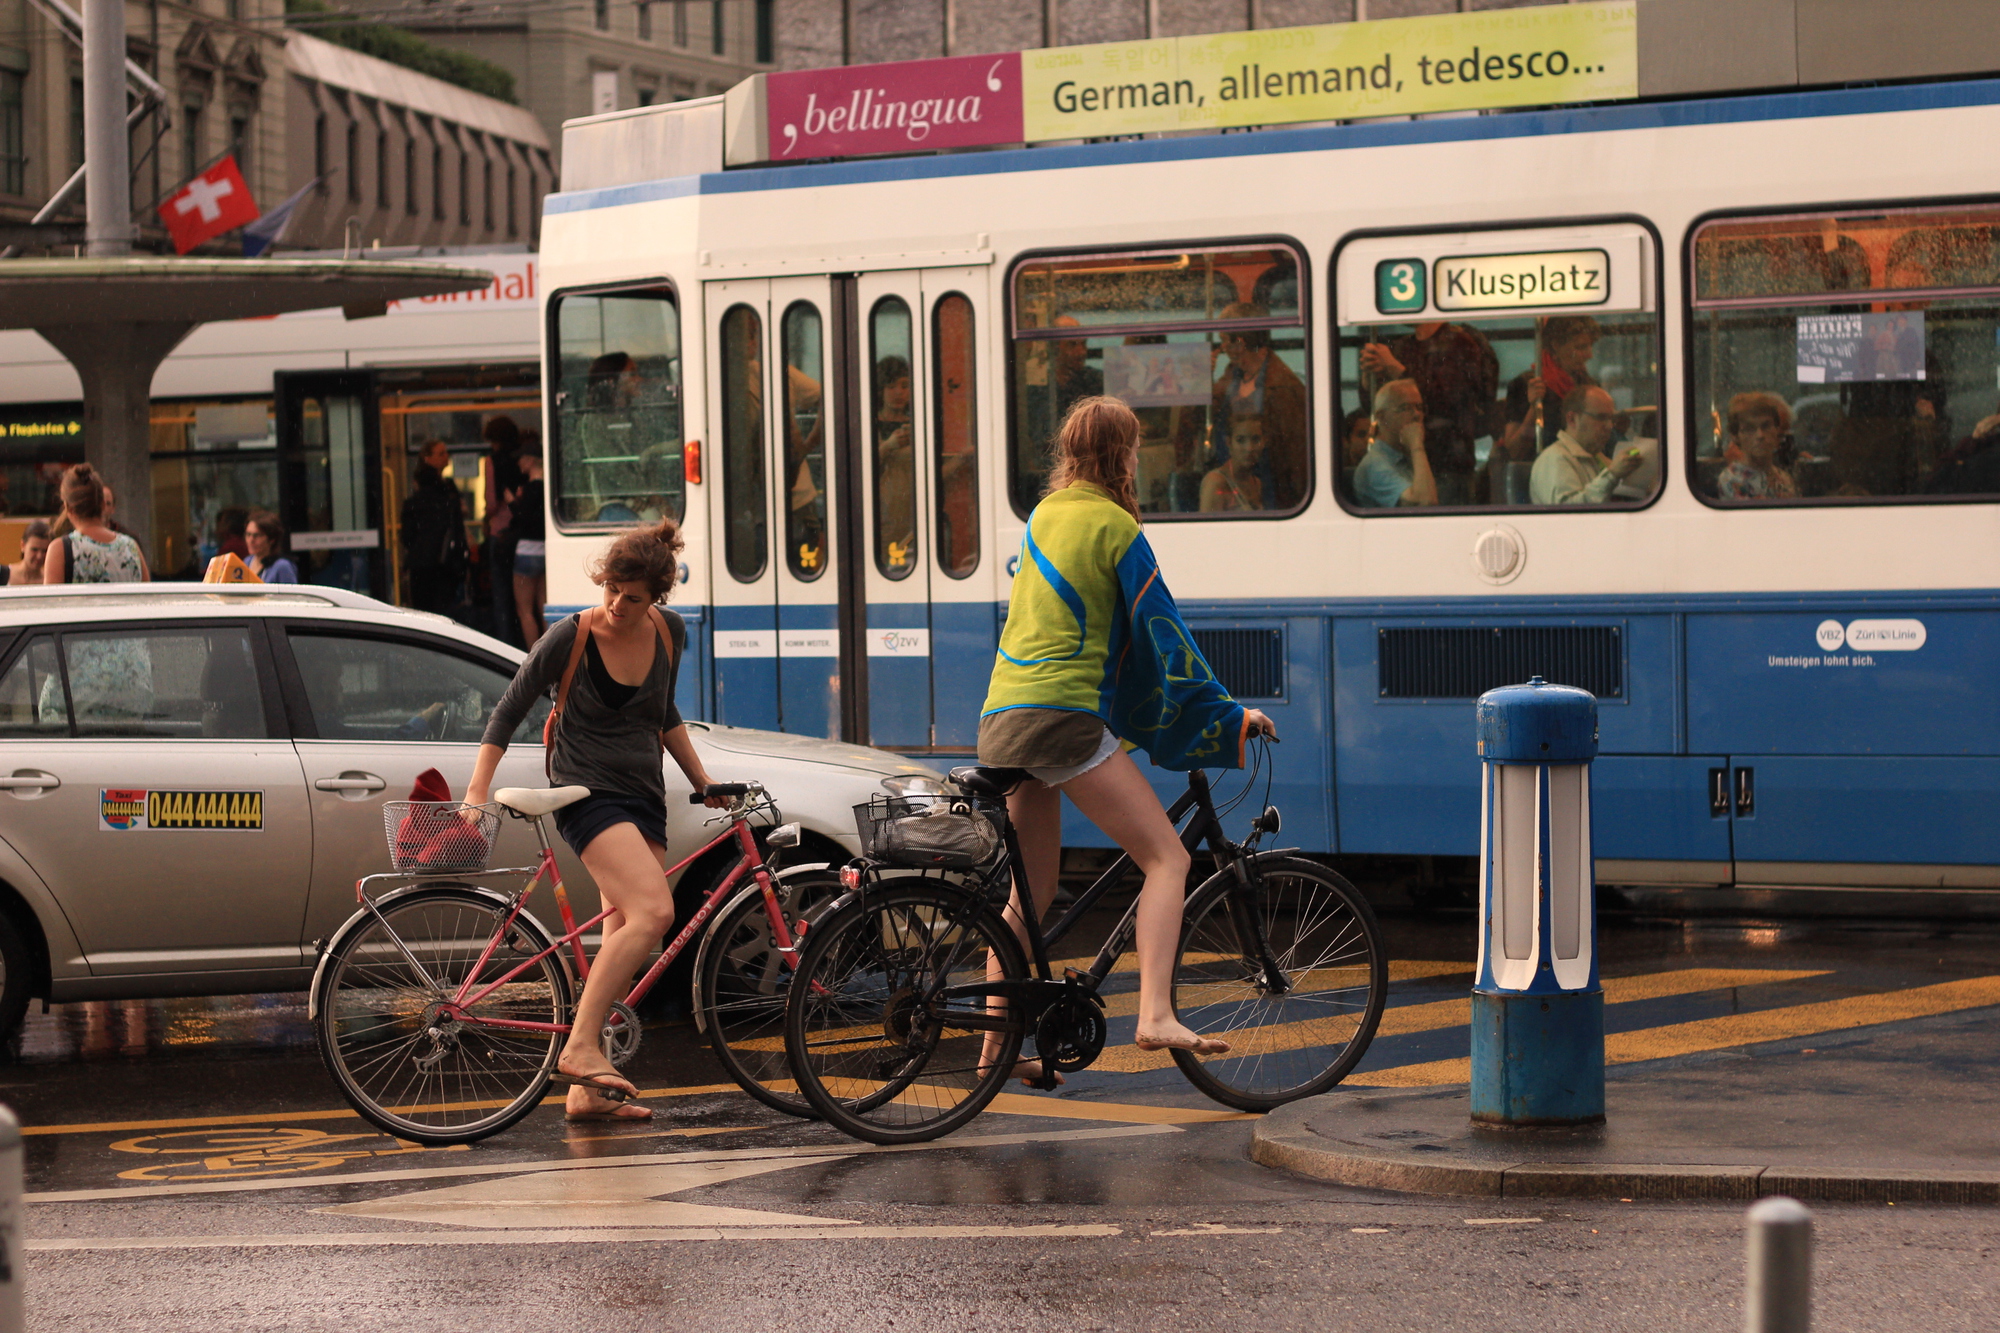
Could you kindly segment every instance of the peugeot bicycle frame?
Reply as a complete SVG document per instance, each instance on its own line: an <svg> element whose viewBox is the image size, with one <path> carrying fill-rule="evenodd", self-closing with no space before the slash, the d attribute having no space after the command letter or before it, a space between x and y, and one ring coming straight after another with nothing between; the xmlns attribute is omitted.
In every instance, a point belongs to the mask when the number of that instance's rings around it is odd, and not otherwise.
<svg viewBox="0 0 2000 1333"><path fill-rule="evenodd" d="M565 1034L572 1025L487 1017L466 1011L567 945L573 949L579 981L587 980L589 967L580 939L584 933L617 911L609 907L580 925L576 924L542 818L532 819L542 851L531 876L513 898L509 911L453 996L442 1004L440 1016L470 1025L512 1031ZM637 1004L748 872L763 891L764 904L781 957L787 965L796 966L798 953L764 860L747 819L739 813L732 818L731 826L663 873L671 876L734 836L739 846L739 858L652 966L636 982L623 1002L628 1006ZM474 984L524 908L535 887L546 876L551 882L566 933L497 979L474 991ZM368 880L390 876L369 876L357 882L357 898L375 915L420 977L435 988L429 973L388 926L364 888ZM523 873L527 867L481 874Z"/></svg>

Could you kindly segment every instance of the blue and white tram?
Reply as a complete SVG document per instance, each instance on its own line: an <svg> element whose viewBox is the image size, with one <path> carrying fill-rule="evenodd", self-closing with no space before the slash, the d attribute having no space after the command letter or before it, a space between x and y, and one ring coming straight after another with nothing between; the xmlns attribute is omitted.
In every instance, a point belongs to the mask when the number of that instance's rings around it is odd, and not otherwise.
<svg viewBox="0 0 2000 1333"><path fill-rule="evenodd" d="M2000 887L2000 467L2000 205L1978 144L2000 138L2000 81L1968 81L716 172L552 195L544 228L551 611L589 600L581 566L606 531L666 512L684 518L691 645L682 703L689 715L946 757L968 751L1046 438L1069 399L1102 389L1126 395L1147 424L1138 477L1151 540L1216 671L1285 733L1276 782L1290 840L1329 854L1474 854L1480 819L1471 699L1531 673L1591 688L1602 700L1595 826L1600 881L1660 885ZM1422 439L1356 421L1407 399Z"/></svg>

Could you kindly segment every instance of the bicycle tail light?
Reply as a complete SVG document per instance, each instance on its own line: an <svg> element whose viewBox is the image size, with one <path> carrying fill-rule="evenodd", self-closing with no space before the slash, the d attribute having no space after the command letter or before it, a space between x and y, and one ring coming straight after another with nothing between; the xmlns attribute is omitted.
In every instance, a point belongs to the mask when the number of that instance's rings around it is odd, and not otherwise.
<svg viewBox="0 0 2000 1333"><path fill-rule="evenodd" d="M838 873L839 881L843 888L851 892L858 890L860 886L862 873L859 865L850 863L841 867Z"/></svg>

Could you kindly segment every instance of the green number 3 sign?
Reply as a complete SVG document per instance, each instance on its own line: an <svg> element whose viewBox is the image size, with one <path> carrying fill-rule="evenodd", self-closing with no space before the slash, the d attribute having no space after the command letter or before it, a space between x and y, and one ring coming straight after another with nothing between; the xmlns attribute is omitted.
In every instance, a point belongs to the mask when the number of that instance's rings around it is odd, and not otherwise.
<svg viewBox="0 0 2000 1333"><path fill-rule="evenodd" d="M1391 259L1378 262L1375 272L1377 309L1384 314L1418 312L1427 306L1427 267L1423 259Z"/></svg>

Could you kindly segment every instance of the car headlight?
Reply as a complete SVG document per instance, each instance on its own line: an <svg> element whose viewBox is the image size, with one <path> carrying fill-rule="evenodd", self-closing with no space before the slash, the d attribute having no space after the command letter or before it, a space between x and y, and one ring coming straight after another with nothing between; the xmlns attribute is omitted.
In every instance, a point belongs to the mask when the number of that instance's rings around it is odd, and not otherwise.
<svg viewBox="0 0 2000 1333"><path fill-rule="evenodd" d="M898 775L881 779L881 785L893 795L903 797L918 795L950 795L948 788L938 779L922 775Z"/></svg>

